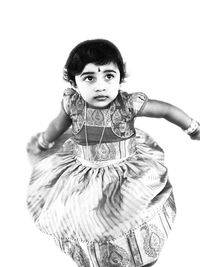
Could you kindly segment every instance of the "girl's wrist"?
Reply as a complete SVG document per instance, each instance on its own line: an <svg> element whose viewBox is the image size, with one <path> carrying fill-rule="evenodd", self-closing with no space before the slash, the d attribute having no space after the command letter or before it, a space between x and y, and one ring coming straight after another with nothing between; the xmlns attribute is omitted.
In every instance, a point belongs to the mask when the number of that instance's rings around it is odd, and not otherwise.
<svg viewBox="0 0 200 267"><path fill-rule="evenodd" d="M195 136L200 130L200 126L199 122L193 119L192 120L192 121L189 127L185 130L183 131L191 137Z"/></svg>
<svg viewBox="0 0 200 267"><path fill-rule="evenodd" d="M55 142L48 142L44 137L44 131L42 134L41 132L38 138L38 146L43 149L46 150L52 148L55 144Z"/></svg>

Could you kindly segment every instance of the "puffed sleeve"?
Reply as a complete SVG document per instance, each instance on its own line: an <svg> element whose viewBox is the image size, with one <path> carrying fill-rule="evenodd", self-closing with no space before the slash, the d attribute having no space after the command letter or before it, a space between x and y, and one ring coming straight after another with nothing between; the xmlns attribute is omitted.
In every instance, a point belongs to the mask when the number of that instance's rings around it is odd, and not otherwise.
<svg viewBox="0 0 200 267"><path fill-rule="evenodd" d="M62 102L62 107L65 112L68 116L70 116L71 106L71 102L72 96L76 93L74 89L70 88L68 88L64 90Z"/></svg>
<svg viewBox="0 0 200 267"><path fill-rule="evenodd" d="M130 102L131 107L132 105L134 117L139 116L146 104L148 100L148 99L147 95L141 92L134 92L136 93L132 93L129 100Z"/></svg>

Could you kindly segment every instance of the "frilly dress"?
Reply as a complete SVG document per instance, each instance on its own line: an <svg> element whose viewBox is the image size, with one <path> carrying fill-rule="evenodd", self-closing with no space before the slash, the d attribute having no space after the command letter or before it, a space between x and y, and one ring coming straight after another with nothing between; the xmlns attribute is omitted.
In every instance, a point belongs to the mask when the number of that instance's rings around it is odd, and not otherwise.
<svg viewBox="0 0 200 267"><path fill-rule="evenodd" d="M28 191L27 204L36 225L41 231L53 237L62 251L71 256L78 266L119 267L143 266L156 261L171 229L175 217L176 209L171 185L169 181L167 169L164 164L164 153L160 146L146 133L134 127L134 121L147 102L147 96L141 92L129 94L120 90L117 97L107 108L99 109L88 107L82 97L73 89L66 89L62 101L62 106L66 113L72 120L72 136L63 143L58 150L53 153L47 152L46 157L34 164Z"/></svg>

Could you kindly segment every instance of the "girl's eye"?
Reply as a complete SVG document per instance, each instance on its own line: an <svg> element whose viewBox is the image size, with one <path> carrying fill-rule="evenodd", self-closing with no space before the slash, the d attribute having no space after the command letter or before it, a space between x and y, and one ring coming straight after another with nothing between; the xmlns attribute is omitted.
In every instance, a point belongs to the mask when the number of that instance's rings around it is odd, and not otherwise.
<svg viewBox="0 0 200 267"><path fill-rule="evenodd" d="M114 78L114 75L112 74L108 74L104 77L108 80L110 80Z"/></svg>
<svg viewBox="0 0 200 267"><path fill-rule="evenodd" d="M84 81L89 81L90 82L94 80L94 77L92 76L86 76L85 78L84 76Z"/></svg>

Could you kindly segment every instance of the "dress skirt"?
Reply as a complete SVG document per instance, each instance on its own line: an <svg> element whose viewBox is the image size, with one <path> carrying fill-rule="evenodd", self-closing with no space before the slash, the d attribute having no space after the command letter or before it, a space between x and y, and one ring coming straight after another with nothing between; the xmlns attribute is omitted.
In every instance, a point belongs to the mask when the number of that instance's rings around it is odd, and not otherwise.
<svg viewBox="0 0 200 267"><path fill-rule="evenodd" d="M145 266L156 261L169 234L176 214L176 209L171 185L168 178L167 169L164 164L164 153L158 144L146 133L136 128L136 135L127 140L119 142L102 144L98 151L98 161L89 160L95 150L94 146L84 146L76 143L73 138L61 137L67 139L63 144L63 138L54 149L37 156L30 155L33 165L33 170L28 190L27 205L36 225L41 231L53 237L60 249L67 254L71 256L78 266L111 267Z"/></svg>

